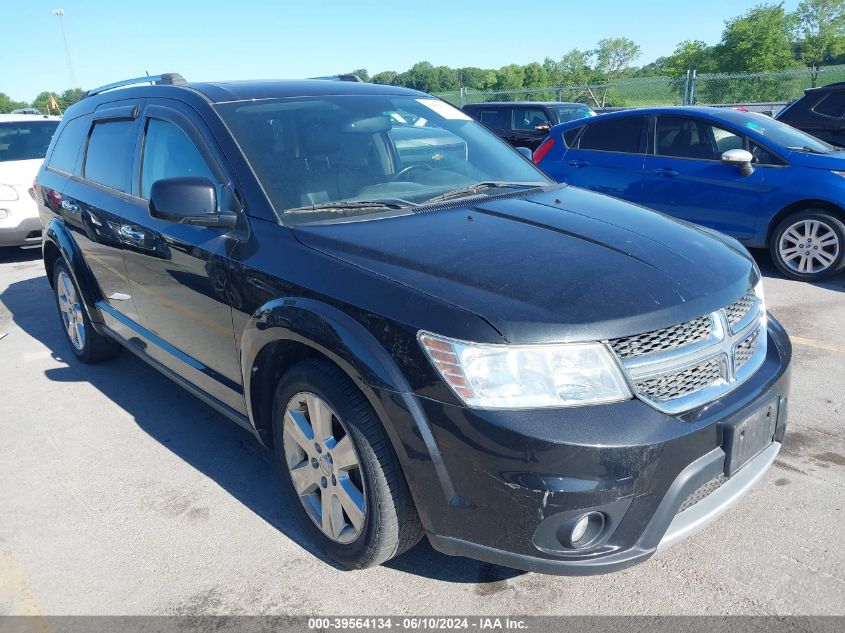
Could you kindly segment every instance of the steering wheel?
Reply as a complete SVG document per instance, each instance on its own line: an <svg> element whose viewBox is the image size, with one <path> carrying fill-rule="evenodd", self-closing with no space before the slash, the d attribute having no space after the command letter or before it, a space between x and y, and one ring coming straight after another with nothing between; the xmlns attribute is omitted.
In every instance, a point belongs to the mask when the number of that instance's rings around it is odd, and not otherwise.
<svg viewBox="0 0 845 633"><path fill-rule="evenodd" d="M402 177L417 169L424 169L431 172L432 168L428 163L415 163L402 169L393 176L392 181L397 181Z"/></svg>

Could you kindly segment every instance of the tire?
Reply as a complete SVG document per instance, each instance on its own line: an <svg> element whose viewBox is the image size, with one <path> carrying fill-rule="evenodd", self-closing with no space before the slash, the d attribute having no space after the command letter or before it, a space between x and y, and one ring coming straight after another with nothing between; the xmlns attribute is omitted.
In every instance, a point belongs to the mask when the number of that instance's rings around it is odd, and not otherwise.
<svg viewBox="0 0 845 633"><path fill-rule="evenodd" d="M64 261L60 259L55 262L53 270L53 287L59 318L65 338L74 354L83 363L95 363L110 359L117 355L122 350L118 343L94 330L84 305L80 299L81 295Z"/></svg>
<svg viewBox="0 0 845 633"><path fill-rule="evenodd" d="M823 209L808 209L786 217L776 228L769 246L772 259L779 271L789 278L804 281L818 281L840 272L845 266L845 224L838 218ZM821 240L817 243L811 243L815 239Z"/></svg>
<svg viewBox="0 0 845 633"><path fill-rule="evenodd" d="M308 359L291 368L279 381L274 398L273 423L274 443L284 488L313 542L334 561L347 568L356 569L376 566L412 548L422 538L423 530L398 460L379 420L362 393L342 371L327 361L320 359ZM327 435L318 428L327 428L327 422L319 423L320 418L328 420L331 430L329 440L314 441ZM354 457L358 465L345 470ZM298 435L300 428L312 432ZM324 415L314 414L313 410L322 411Z"/></svg>

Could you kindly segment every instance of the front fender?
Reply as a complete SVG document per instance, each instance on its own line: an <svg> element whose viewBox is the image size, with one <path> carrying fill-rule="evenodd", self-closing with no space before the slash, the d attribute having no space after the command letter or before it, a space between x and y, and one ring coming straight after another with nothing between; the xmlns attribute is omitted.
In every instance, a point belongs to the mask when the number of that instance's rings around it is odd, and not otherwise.
<svg viewBox="0 0 845 633"><path fill-rule="evenodd" d="M90 320L95 323L103 323L95 304L101 297L92 272L84 259L77 243L65 225L57 218L53 218L44 229L42 243L42 253L49 282L53 284L52 271L52 263L56 260L50 256L50 250L55 249L60 257L66 262L71 276L80 292L82 301Z"/></svg>
<svg viewBox="0 0 845 633"><path fill-rule="evenodd" d="M272 300L257 310L247 324L241 338L241 362L247 411L251 421L256 424L252 390L253 370L260 353L267 345L280 341L292 341L308 346L328 358L345 372L363 392L381 420L401 464L424 523L426 519L424 508L430 505L420 500L432 494L432 484L436 481L446 503L455 503L457 497L429 423L417 398L403 374L389 353L365 327L345 313L332 306L312 299L293 297Z"/></svg>

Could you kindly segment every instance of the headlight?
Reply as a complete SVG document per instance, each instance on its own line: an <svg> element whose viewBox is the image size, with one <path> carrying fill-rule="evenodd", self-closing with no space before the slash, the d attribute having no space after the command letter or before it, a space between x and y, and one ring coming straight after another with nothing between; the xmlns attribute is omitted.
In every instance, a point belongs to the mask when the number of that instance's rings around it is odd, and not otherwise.
<svg viewBox="0 0 845 633"><path fill-rule="evenodd" d="M18 195L16 191L13 187L4 184L0 184L0 201L11 201L18 200Z"/></svg>
<svg viewBox="0 0 845 633"><path fill-rule="evenodd" d="M424 350L443 379L467 406L479 408L526 409L574 406L621 401L632 397L622 372L605 346L599 343L586 343L533 345L479 344L442 337L420 331L418 338Z"/></svg>

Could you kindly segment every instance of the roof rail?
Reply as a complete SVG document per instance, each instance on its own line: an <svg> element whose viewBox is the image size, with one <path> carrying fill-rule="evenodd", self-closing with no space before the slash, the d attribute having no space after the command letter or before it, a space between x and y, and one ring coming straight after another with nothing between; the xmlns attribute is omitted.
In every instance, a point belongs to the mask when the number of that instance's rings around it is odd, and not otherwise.
<svg viewBox="0 0 845 633"><path fill-rule="evenodd" d="M310 79L321 80L341 81L356 82L364 82L361 78L354 74L339 74L341 75L327 76L317 77L313 77Z"/></svg>
<svg viewBox="0 0 845 633"><path fill-rule="evenodd" d="M116 82L86 91L85 97L93 96L113 89L134 85L145 83L149 83L157 85L173 85L178 86L187 84L185 80L179 73L164 73L159 75L139 77Z"/></svg>

